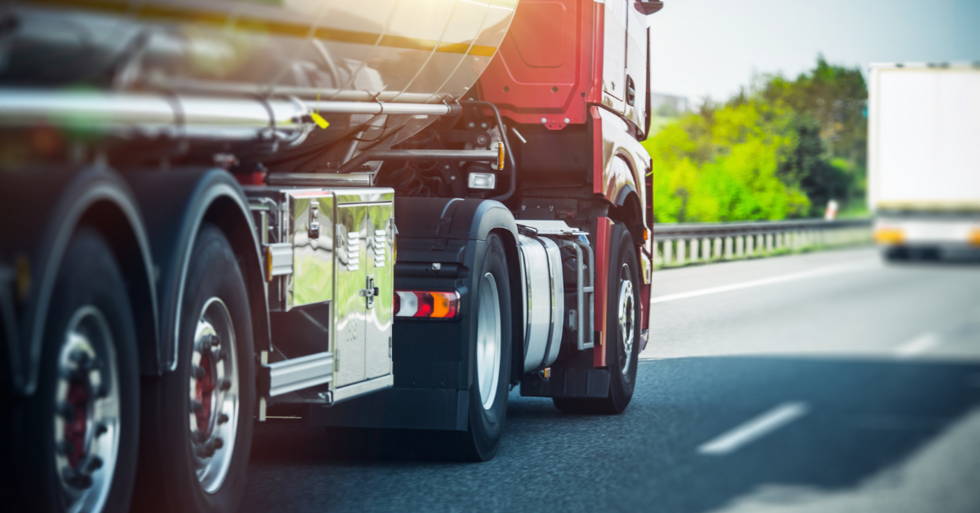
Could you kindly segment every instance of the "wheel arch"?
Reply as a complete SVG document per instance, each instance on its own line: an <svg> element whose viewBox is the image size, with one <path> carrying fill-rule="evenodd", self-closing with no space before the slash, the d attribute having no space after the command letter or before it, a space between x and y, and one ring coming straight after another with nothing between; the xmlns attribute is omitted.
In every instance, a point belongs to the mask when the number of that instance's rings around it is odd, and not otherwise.
<svg viewBox="0 0 980 513"><path fill-rule="evenodd" d="M269 346L270 335L266 292L263 281L259 245L245 195L240 186L227 171L213 168L194 168L174 170L130 173L130 178L146 217L153 244L154 258L160 269L159 287L160 313L161 356L157 363L157 374L172 371L177 363L180 317L183 292L195 240L202 224L207 222L215 224L228 238L241 266L249 296L254 348L258 351Z"/></svg>
<svg viewBox="0 0 980 513"><path fill-rule="evenodd" d="M627 185L620 190L614 206L609 210L609 217L615 221L620 222L625 224L637 246L641 246L644 241L644 237L643 230L646 228L644 220L642 206L638 192L631 185Z"/></svg>
<svg viewBox="0 0 980 513"><path fill-rule="evenodd" d="M83 226L96 230L104 236L115 256L127 285L127 295L134 308L134 323L139 341L137 347L141 372L151 367L159 352L159 315L150 242L137 202L128 186L115 171L101 166L94 166L74 173L57 196L53 213L44 221L47 227L36 249L32 264L31 281L37 284L30 293L23 324L25 331L20 338L24 352L11 365L14 390L29 396L36 390L45 323L59 269L66 256L67 247L73 235ZM11 340L12 346L19 343Z"/></svg>

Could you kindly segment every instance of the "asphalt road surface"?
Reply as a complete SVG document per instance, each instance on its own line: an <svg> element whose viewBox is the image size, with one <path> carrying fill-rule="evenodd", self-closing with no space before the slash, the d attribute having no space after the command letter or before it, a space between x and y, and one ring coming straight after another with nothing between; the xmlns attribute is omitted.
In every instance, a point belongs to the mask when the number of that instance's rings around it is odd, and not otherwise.
<svg viewBox="0 0 980 513"><path fill-rule="evenodd" d="M400 457L376 460L337 459L323 430L282 421L258 427L243 511L485 511L844 512L980 512L980 266L965 264L883 264L873 249L857 249L657 271L654 275L651 341L642 355L635 394L628 410L619 416L581 416L561 414L548 399L524 398L512 391L503 441L495 460L480 464L447 463Z"/></svg>

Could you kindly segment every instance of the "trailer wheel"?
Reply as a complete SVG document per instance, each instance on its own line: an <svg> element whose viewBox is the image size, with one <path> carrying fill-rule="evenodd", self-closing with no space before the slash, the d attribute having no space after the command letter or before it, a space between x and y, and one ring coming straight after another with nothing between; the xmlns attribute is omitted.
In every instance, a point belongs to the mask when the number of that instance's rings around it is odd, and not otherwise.
<svg viewBox="0 0 980 513"><path fill-rule="evenodd" d="M81 228L70 241L57 276L45 327L38 389L29 399L14 406L13 416L24 417L23 438L18 442L21 466L9 478L22 483L14 486L14 511L128 511L137 457L139 426L139 369L135 343L136 336L124 280L114 257L103 237L91 229Z"/></svg>
<svg viewBox="0 0 980 513"><path fill-rule="evenodd" d="M883 259L888 262L902 262L910 260L911 255L909 249L905 247L889 247L882 250Z"/></svg>
<svg viewBox="0 0 980 513"><path fill-rule="evenodd" d="M137 489L137 511L205 512L237 511L243 493L252 437L255 388L253 344L247 292L242 274L228 240L220 230L210 225L203 225L196 239L185 284L180 316L177 370L161 377L147 379L145 383L140 472Z"/></svg>
<svg viewBox="0 0 980 513"><path fill-rule="evenodd" d="M640 344L640 337L639 268L636 254L630 234L623 224L615 223L611 239L607 289L606 360L610 375L610 391L606 398L572 398L554 397L554 403L557 408L567 413L608 414L618 414L625 410L631 400L635 385Z"/></svg>
<svg viewBox="0 0 980 513"><path fill-rule="evenodd" d="M455 459L466 461L486 461L492 459L496 454L505 421L508 401L511 352L511 295L504 246L499 236L491 233L487 238L487 247L479 276L472 277L474 305L472 312L476 322L476 336L471 346L473 353L471 374L474 378L469 391L468 431L449 433L450 449Z"/></svg>

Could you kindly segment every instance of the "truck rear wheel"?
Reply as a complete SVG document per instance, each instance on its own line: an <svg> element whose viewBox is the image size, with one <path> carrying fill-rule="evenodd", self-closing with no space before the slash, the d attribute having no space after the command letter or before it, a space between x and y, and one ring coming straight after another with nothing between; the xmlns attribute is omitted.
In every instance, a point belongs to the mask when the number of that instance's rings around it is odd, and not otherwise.
<svg viewBox="0 0 980 513"><path fill-rule="evenodd" d="M15 406L13 414L25 418L19 460L25 465L8 478L27 481L15 487L14 510L65 512L72 511L123 512L129 509L137 457L139 426L139 374L135 331L124 280L114 257L103 237L95 231L83 228L70 240L56 280L44 334L38 390L30 399Z"/></svg>
<svg viewBox="0 0 980 513"><path fill-rule="evenodd" d="M243 494L252 436L255 398L254 356L248 297L243 277L228 240L215 226L203 225L195 242L184 290L179 329L178 360L176 370L159 378L148 378L144 384L144 407L140 470L136 509L140 511L205 512L237 511Z"/></svg>
<svg viewBox="0 0 980 513"><path fill-rule="evenodd" d="M603 398L577 398L557 397L553 399L556 407L566 413L617 414L625 410L631 400L635 385L640 342L639 268L635 249L629 232L623 224L616 223L612 232L607 285L606 360L610 375L610 388L608 396Z"/></svg>
<svg viewBox="0 0 980 513"><path fill-rule="evenodd" d="M473 380L469 390L468 431L448 433L450 449L455 459L466 461L487 461L494 457L498 449L507 411L511 354L511 295L507 265L503 243L498 235L491 233L487 238L483 264L480 268L480 275L473 278L473 316L476 321L476 336L471 346L473 353L471 373Z"/></svg>

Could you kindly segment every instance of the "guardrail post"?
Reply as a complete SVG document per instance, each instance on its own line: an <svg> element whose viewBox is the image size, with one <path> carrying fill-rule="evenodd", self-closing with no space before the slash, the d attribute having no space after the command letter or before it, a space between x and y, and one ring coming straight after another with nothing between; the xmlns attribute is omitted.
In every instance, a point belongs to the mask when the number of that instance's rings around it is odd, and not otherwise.
<svg viewBox="0 0 980 513"><path fill-rule="evenodd" d="M702 260L707 261L711 261L711 242L709 238L705 238L700 240L701 250L701 254Z"/></svg>
<svg viewBox="0 0 980 513"><path fill-rule="evenodd" d="M686 241L682 239L677 241L677 259L676 263L679 265L683 265L685 262L686 245Z"/></svg>
<svg viewBox="0 0 980 513"><path fill-rule="evenodd" d="M747 248L746 246L746 256L752 256L754 249L755 235L750 235L746 237Z"/></svg>
<svg viewBox="0 0 980 513"><path fill-rule="evenodd" d="M745 236L737 236L735 242L735 254L736 258L740 258L744 256L745 242Z"/></svg>
<svg viewBox="0 0 980 513"><path fill-rule="evenodd" d="M713 238L712 259L720 259L722 255L722 238Z"/></svg>
<svg viewBox="0 0 980 513"><path fill-rule="evenodd" d="M673 264L673 240L668 240L664 242L664 265L668 266Z"/></svg>

